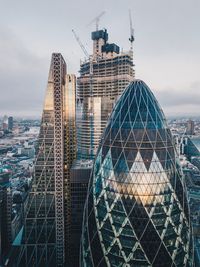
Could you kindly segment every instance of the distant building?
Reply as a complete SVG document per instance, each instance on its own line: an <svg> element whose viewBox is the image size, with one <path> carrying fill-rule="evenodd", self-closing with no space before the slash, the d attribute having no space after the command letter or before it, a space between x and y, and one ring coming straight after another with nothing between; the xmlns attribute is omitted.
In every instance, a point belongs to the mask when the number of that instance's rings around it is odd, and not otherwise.
<svg viewBox="0 0 200 267"><path fill-rule="evenodd" d="M24 143L23 147L19 147L17 150L17 154L20 155L26 156L30 158L33 158L35 154L35 149L34 144L29 144L28 142L24 142Z"/></svg>
<svg viewBox="0 0 200 267"><path fill-rule="evenodd" d="M12 203L11 198L11 194L9 180L9 174L1 171L0 176L0 266L4 266L6 259L11 247L12 238L11 235L11 207Z"/></svg>
<svg viewBox="0 0 200 267"><path fill-rule="evenodd" d="M8 130L12 131L13 127L13 117L8 117Z"/></svg>
<svg viewBox="0 0 200 267"><path fill-rule="evenodd" d="M8 119L7 115L4 115L2 123L2 128L4 131L8 130Z"/></svg>
<svg viewBox="0 0 200 267"><path fill-rule="evenodd" d="M194 133L195 125L193 120L189 120L187 123L186 134L189 135L194 135L195 131Z"/></svg>
<svg viewBox="0 0 200 267"><path fill-rule="evenodd" d="M80 75L77 79L77 130L78 152L78 159L94 159L96 154L100 139L105 127L109 116L116 101L126 87L134 78L133 59L132 51L126 52L120 52L119 46L113 43L108 43L108 34L106 29L92 32L93 48L93 53L89 61L89 59L81 64L80 69Z"/></svg>

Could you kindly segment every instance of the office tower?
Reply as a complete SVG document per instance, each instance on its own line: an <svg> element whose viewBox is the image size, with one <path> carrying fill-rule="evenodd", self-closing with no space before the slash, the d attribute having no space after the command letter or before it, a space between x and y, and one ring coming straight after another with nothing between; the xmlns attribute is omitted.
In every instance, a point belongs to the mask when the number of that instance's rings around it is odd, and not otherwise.
<svg viewBox="0 0 200 267"><path fill-rule="evenodd" d="M12 130L13 128L13 117L9 116L11 117L8 117L8 130Z"/></svg>
<svg viewBox="0 0 200 267"><path fill-rule="evenodd" d="M84 214L84 223L81 247L81 266L88 267L125 266L129 267L133 266L174 267L186 267L193 263L192 258L190 263L189 256L191 237L187 202L184 182L182 172L173 142L172 136L163 113L157 101L151 91L143 81L136 80L128 86L115 106L103 135L97 154L92 173L92 177L89 187L89 192Z"/></svg>
<svg viewBox="0 0 200 267"><path fill-rule="evenodd" d="M109 116L116 101L128 84L133 80L134 74L132 58L132 50L128 52L120 52L119 46L113 43L112 44L108 43L108 35L107 30L100 30L92 32L93 48L93 53L89 60L87 60L80 65L80 75L77 79L77 126L78 156L79 159L93 159L97 151L101 135L106 125Z"/></svg>
<svg viewBox="0 0 200 267"><path fill-rule="evenodd" d="M72 212L71 217L71 222L70 251L70 267L78 267L79 265L80 244L82 229L82 220L85 202L87 194L89 180L93 164L93 160L75 160L72 165L70 178L71 184L71 208Z"/></svg>
<svg viewBox="0 0 200 267"><path fill-rule="evenodd" d="M11 213L12 203L10 187L9 178L9 174L4 172L0 172L0 266L4 266L8 254L11 247L12 238L11 237Z"/></svg>
<svg viewBox="0 0 200 267"><path fill-rule="evenodd" d="M189 120L187 123L186 134L189 135L194 135L194 121L193 120Z"/></svg>
<svg viewBox="0 0 200 267"><path fill-rule="evenodd" d="M4 130L8 130L8 119L7 115L4 115L2 122L2 129Z"/></svg>
<svg viewBox="0 0 200 267"><path fill-rule="evenodd" d="M38 142L38 147L36 152L35 173L31 193L30 191L28 204L25 213L25 225L22 250L18 262L18 266L63 266L67 259L68 251L68 243L70 231L71 202L70 201L70 169L76 153L75 126L75 75L66 75L66 64L61 54L55 52L52 56L44 106Z"/></svg>

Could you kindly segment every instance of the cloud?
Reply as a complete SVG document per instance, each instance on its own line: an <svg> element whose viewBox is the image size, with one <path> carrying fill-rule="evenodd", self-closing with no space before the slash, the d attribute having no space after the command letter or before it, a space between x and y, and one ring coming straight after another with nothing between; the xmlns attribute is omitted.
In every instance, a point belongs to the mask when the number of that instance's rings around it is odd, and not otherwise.
<svg viewBox="0 0 200 267"><path fill-rule="evenodd" d="M100 26L108 29L110 42L115 42L126 51L129 47L129 24L128 9L132 9L133 24L135 31L134 54L134 61L137 77L143 79L155 93L166 114L176 113L190 114L198 114L200 105L199 96L200 41L200 37L197 33L200 26L199 8L200 0L171 0L167 1L153 0L149 1L143 0L125 0L125 6L119 0L102 0L99 6L97 0L73 1L59 0L57 6L53 0L37 0L31 1L21 0L19 4L17 1L4 1L0 11L0 25L7 25L7 27L0 26L0 116L5 114L32 115L41 116L42 107L50 62L51 52L58 51L62 53L67 63L67 71L78 74L80 58L84 59L84 54L73 36L71 29L74 28L90 54L92 49L92 43L89 32L95 29L95 23L89 27L85 27L93 18L105 10L106 14L100 19ZM197 79L196 85L191 83Z"/></svg>
<svg viewBox="0 0 200 267"><path fill-rule="evenodd" d="M200 101L200 81L196 81L188 85L181 87L174 88L170 87L163 90L157 91L155 91L155 94L159 102L163 108L166 112L166 114L173 115L177 115L175 114L182 115L199 115Z"/></svg>
<svg viewBox="0 0 200 267"><path fill-rule="evenodd" d="M0 101L0 108L1 116L5 114L23 116L35 116L40 117L41 115L42 108L47 79L50 60L50 54L48 59L43 58L32 52L20 39L14 32L7 28L2 28L1 26L0 31L1 40L0 47L0 90L1 94ZM200 81L197 81L190 84L176 87L177 88L170 87L159 90L153 90L159 102L167 115L175 115L173 114L185 115L198 114L200 105Z"/></svg>
<svg viewBox="0 0 200 267"><path fill-rule="evenodd" d="M44 81L46 81L48 72L48 64L46 59L39 57L28 49L18 37L17 35L8 28L0 27L0 34L1 38L0 47L0 90L1 94L0 101L0 111L2 116L4 112L5 113L15 115L15 114L23 116L32 115L37 115L38 116L41 111L42 102L45 89L45 85ZM46 72L46 77L44 75Z"/></svg>

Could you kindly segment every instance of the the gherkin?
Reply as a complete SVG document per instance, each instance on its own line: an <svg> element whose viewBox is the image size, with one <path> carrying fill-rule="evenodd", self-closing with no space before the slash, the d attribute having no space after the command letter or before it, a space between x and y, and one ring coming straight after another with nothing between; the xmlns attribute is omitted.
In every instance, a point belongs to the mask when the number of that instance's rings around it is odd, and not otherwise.
<svg viewBox="0 0 200 267"><path fill-rule="evenodd" d="M181 267L192 266L192 246L188 210L188 206L182 173L171 134L162 111L157 101L151 91L143 81L136 80L128 86L115 106L109 120L98 149L90 182L85 209L81 247L81 267L104 267L108 266L139 267L149 266L160 267Z"/></svg>

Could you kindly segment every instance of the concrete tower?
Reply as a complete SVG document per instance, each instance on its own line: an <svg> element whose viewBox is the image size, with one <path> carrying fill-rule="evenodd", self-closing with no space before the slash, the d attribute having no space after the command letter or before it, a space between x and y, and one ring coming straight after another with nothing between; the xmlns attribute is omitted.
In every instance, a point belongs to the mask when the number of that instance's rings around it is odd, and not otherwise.
<svg viewBox="0 0 200 267"><path fill-rule="evenodd" d="M120 52L119 46L113 43L108 43L108 34L106 30L100 30L92 32L93 48L93 53L90 58L90 59L80 65L80 76L77 80L77 121L78 159L94 159L99 143L100 138L106 125L109 116L116 101L129 83L133 80L134 76L132 57L132 52Z"/></svg>

